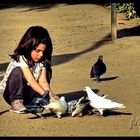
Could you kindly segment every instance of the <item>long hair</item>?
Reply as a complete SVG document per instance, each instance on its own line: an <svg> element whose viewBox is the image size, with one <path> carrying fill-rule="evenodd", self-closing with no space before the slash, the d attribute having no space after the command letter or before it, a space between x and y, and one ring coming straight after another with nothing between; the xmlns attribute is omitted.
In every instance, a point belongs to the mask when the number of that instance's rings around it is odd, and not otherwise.
<svg viewBox="0 0 140 140"><path fill-rule="evenodd" d="M34 63L31 57L31 51L37 48L40 43L42 43L46 45L46 48L44 52L43 56L41 60L41 62L44 62L45 60L45 64L47 63L51 64L51 58L53 49L52 46L52 42L49 34L47 30L48 29L46 29L41 26L31 26L25 33L21 39L16 49L15 49L13 54L11 55L10 55L12 59L16 60L18 63L19 59L19 56L22 55L28 60L29 67L30 66L34 65Z"/></svg>

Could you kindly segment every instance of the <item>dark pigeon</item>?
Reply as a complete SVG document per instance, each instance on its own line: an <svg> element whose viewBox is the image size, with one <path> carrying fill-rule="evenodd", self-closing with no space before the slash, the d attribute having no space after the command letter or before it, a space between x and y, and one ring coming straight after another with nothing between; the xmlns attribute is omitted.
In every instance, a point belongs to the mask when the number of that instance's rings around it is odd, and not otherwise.
<svg viewBox="0 0 140 140"><path fill-rule="evenodd" d="M44 108L45 107L41 106L40 101L43 99L39 98L34 98L32 102L31 100L31 103L27 105L26 104L26 108L25 113L30 113L34 115L32 116L37 116L42 118L42 115L41 115L44 110Z"/></svg>
<svg viewBox="0 0 140 140"><path fill-rule="evenodd" d="M43 107L48 104L49 104L49 100L50 100L49 96L49 92L47 90L44 95L41 97L35 97L29 104L25 106L26 108L25 113L30 113L34 115L35 116L37 116L43 118L43 116L41 115L45 108Z"/></svg>
<svg viewBox="0 0 140 140"><path fill-rule="evenodd" d="M90 78L95 78L95 79L98 83L100 80L100 76L104 74L106 71L106 65L103 61L103 56L101 55L100 54L97 61L92 67L90 73Z"/></svg>

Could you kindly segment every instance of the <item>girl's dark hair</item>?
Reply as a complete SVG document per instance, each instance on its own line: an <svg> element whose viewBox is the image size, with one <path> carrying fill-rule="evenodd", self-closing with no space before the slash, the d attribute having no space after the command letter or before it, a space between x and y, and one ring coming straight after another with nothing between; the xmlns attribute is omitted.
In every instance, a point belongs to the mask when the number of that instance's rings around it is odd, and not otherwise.
<svg viewBox="0 0 140 140"><path fill-rule="evenodd" d="M15 49L13 54L11 55L10 55L12 59L16 60L18 63L19 59L19 56L22 55L28 60L28 63L31 67L34 63L31 57L31 51L37 48L40 43L42 43L46 45L46 48L44 52L43 59L42 57L41 62L44 62L45 60L45 64L47 63L51 64L51 58L53 49L52 46L52 42L49 34L47 30L48 29L46 29L41 26L31 26L25 33L21 39L16 49Z"/></svg>

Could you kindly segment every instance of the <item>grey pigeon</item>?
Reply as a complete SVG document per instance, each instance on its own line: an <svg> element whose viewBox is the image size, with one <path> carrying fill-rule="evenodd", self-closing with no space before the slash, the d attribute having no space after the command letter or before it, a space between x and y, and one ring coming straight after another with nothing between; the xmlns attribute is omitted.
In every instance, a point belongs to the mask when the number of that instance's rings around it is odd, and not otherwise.
<svg viewBox="0 0 140 140"><path fill-rule="evenodd" d="M77 116L75 115L82 116L83 116L84 109L85 109L88 104L89 104L90 100L87 99L86 96L84 96L79 99L73 100L68 102L68 111L67 111L69 115L70 113L72 117Z"/></svg>
<svg viewBox="0 0 140 140"><path fill-rule="evenodd" d="M90 106L94 108L92 109L96 109L100 114L101 115L103 115L103 112L106 110L113 110L121 108L125 108L126 107L125 105L114 101L110 99L107 99L106 96L100 96L93 92L91 88L87 86L84 88L84 91L86 91L88 96L88 98L91 102L90 101Z"/></svg>
<svg viewBox="0 0 140 140"><path fill-rule="evenodd" d="M104 56L100 55L99 54L97 62L94 64L92 66L90 73L90 78L95 78L95 79L98 83L100 80L100 76L106 72L106 65L103 61L103 57Z"/></svg>

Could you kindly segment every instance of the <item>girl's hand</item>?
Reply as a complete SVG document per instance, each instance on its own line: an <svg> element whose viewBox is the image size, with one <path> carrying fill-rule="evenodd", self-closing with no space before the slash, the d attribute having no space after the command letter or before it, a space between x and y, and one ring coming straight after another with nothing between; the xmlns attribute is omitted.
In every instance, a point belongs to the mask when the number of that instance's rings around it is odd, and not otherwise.
<svg viewBox="0 0 140 140"><path fill-rule="evenodd" d="M51 93L49 95L52 100L54 99L59 100L59 96L55 95L57 94Z"/></svg>

